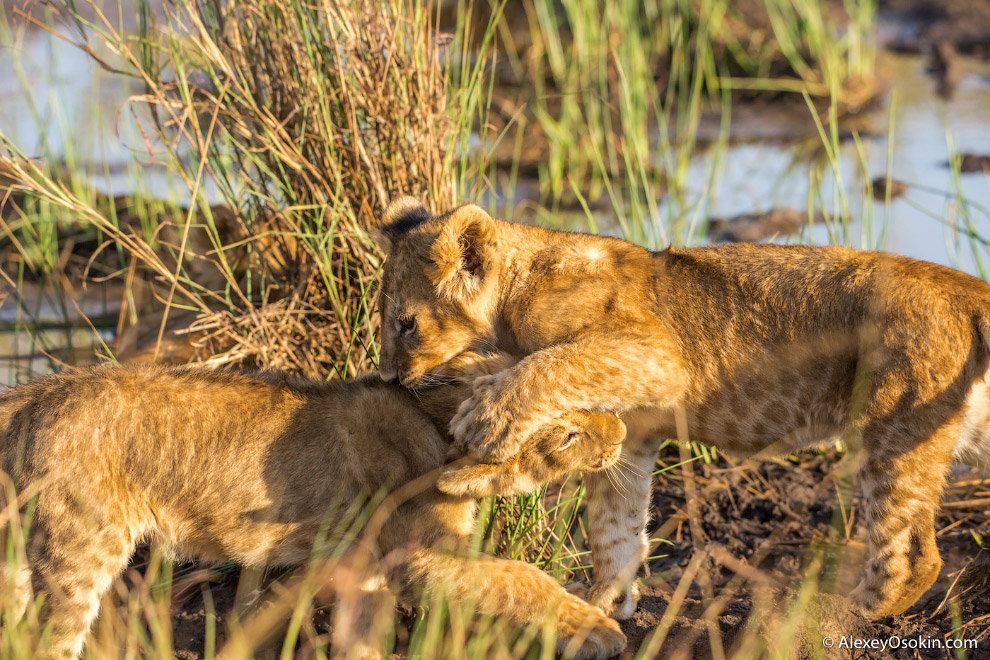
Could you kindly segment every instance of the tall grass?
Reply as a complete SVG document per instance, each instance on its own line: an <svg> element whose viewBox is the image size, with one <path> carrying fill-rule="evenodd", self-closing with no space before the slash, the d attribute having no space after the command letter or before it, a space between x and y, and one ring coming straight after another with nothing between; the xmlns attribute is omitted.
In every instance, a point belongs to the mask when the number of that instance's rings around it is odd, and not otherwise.
<svg viewBox="0 0 990 660"><path fill-rule="evenodd" d="M146 137L148 155L185 183L184 206L163 218L141 213L137 224L100 208L4 139L8 168L28 196L67 211L123 249L124 260L146 272L156 300L151 316L159 322L152 354L158 353L171 316L184 309L198 315L192 329L200 354L215 364L240 364L289 369L311 376L353 376L376 362L373 282L382 258L368 232L388 198L401 192L416 195L438 208L450 207L467 194L472 162L465 149L482 92L480 73L487 60L483 49L472 62L453 58L467 34L454 41L437 34L435 10L420 3L343 2L326 4L251 2L228 5L187 2L165 5L166 16L154 18L142 3L139 34L122 33L96 9L90 21L69 9L88 41L76 37L87 53L131 78L140 92L130 99L131 109ZM11 229L25 263L38 242L52 249L56 224L34 217ZM223 202L210 204L207 187L217 190Z"/></svg>
<svg viewBox="0 0 990 660"><path fill-rule="evenodd" d="M4 219L3 261L15 299L28 283L58 289L73 275L96 274L119 283L119 318L108 318L96 350L112 360L127 326L142 327L144 351L161 356L170 340L192 341L193 353L181 359L282 368L319 378L352 376L376 364L374 286L381 259L370 234L383 203L398 192L416 195L438 210L490 193L491 206L512 208L526 168L537 177L536 221L592 231L613 231L648 246L693 242L701 235L719 166L716 156L700 198L689 191L688 164L703 146L702 120L713 115L719 128L715 152L727 145L732 107L739 99L788 95L808 106L830 169L841 177L839 118L873 95L873 1L845 1L846 22L835 22L816 0L758 0L765 20L755 25L728 0L667 0L596 2L520 0L505 8L525 29L514 33L497 1L479 9L459 1L448 35L441 32L440 3L343 0L335 2L179 0L156 18L142 3L138 34L125 33L99 13L76 12L75 29L58 28L90 54L133 81L129 108L147 137L146 150L183 182L180 200L116 199L94 194L67 164L32 160L4 137L5 188L13 184ZM231 578L232 566L176 573L157 555L122 582L89 647L90 657L172 657L172 607L188 598L200 598L205 615L204 656L213 658L226 640L272 636L266 657L327 657L334 653L326 608L312 602L322 573L317 561L303 568L301 582L242 576L241 593L263 595L261 608L240 602L230 615L219 612L211 584ZM712 638L710 652L717 657L783 657L802 641L816 647L815 613L807 607L817 597L820 548L807 551L808 575L785 605L774 597L775 580L757 568L775 539L747 558L734 560L698 539L693 557L671 586L668 610L634 657L666 656L695 642L703 629L674 637L677 617L689 612L712 630L729 599L747 580L757 585L748 625L730 650ZM590 577L579 478L531 496L483 502L475 548L534 562L561 579ZM396 624L389 603L373 604L389 624L381 649L423 658L514 658L551 656L546 631L508 631L498 622L476 620L469 604L445 602L440 596L420 601L428 611ZM43 631L30 615L17 629L4 629L0 657L30 658ZM720 564L738 573L727 585L705 590L699 607L686 601ZM722 461L714 451L700 449L658 471L680 476L685 464ZM30 299L17 302L32 348L54 349L31 322ZM849 242L850 204L840 198L833 240ZM494 51L518 86L501 89L491 67ZM687 513L656 531L658 554ZM23 554L16 534L8 536L8 560ZM823 190L819 179L813 208L842 189ZM616 226L605 226L599 208L615 209ZM264 603L273 602L284 625L265 615ZM235 657L251 657L253 650L226 648ZM539 155L526 164L522 156L535 145ZM346 622L353 601L335 611Z"/></svg>
<svg viewBox="0 0 990 660"><path fill-rule="evenodd" d="M839 115L866 105L879 92L874 72L873 27L876 4L868 0L847 3L837 19L816 0L761 0L746 5L746 13L727 0L619 0L607 3L522 1L529 28L528 38L507 43L521 88L520 97L509 107L521 109L501 119L520 124L514 140L527 141L530 136L544 136L547 146L538 165L540 205L537 216L543 222L556 222L569 207L577 210L575 224L601 230L591 209L603 204L615 210L619 227L610 227L636 243L661 246L671 242L690 242L700 234L707 211L702 200L689 198L687 176L689 162L701 144L700 124L704 116L720 118L719 144L728 138L732 98L773 97L789 93L798 104L806 93L820 109L834 108ZM505 194L511 206L514 182L510 177ZM659 213L659 199L667 197L667 213ZM511 144L511 131L502 127L501 138ZM710 176L715 177L717 157Z"/></svg>

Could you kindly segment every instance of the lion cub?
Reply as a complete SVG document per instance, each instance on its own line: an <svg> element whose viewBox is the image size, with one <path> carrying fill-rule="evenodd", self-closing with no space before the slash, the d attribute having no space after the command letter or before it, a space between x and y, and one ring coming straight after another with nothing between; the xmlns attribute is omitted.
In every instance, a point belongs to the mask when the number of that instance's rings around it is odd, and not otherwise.
<svg viewBox="0 0 990 660"><path fill-rule="evenodd" d="M0 465L21 492L39 489L27 547L28 565L7 580L46 594L52 644L42 652L50 658L77 658L103 595L142 539L152 538L182 557L234 561L247 566L300 563L313 556L315 541L357 500L392 490L442 468L450 447L443 429L470 386L444 385L413 394L374 375L343 383L302 382L271 373L254 374L147 366L82 368L35 381L0 395ZM616 623L595 607L566 592L550 576L523 562L458 554L473 531L477 496L519 492L571 470L597 470L616 462L626 428L615 416L580 412L566 415L531 435L517 460L502 466L474 465L442 475L455 495L442 494L432 485L414 494L391 515L374 540L378 556L395 551L403 558L402 578L413 586L442 590L454 599L475 599L479 611L523 625L554 625L561 650L571 640L579 658L607 658L619 652L626 642ZM472 369L492 367L479 357ZM31 594L21 592L22 607Z"/></svg>
<svg viewBox="0 0 990 660"><path fill-rule="evenodd" d="M479 379L450 427L457 441L477 455L503 461L518 452L524 437L566 411L599 410L619 413L627 424L625 493L618 493L607 479L591 479L590 535L596 575L590 601L625 618L636 608L630 584L644 553L650 474L656 458L656 435L702 441L737 454L783 452L841 434L860 451L869 541L865 576L852 595L863 614L873 617L905 611L934 583L941 569L933 524L949 465L956 459L990 468L990 398L988 394L990 285L952 269L884 253L835 248L744 244L653 252L618 239L546 230L498 221L476 206L464 206L435 219L418 201L403 197L385 211L383 234L391 243L383 274L381 375L413 388L454 356L475 346L494 346L525 357L509 370Z"/></svg>

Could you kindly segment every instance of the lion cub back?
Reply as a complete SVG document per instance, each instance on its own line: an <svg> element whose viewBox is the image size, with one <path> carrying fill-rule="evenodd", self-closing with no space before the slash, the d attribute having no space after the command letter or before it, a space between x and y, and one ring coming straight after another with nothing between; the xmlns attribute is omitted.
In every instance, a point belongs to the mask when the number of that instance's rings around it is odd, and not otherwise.
<svg viewBox="0 0 990 660"><path fill-rule="evenodd" d="M131 536L153 535L174 546L181 554L234 559L246 563L270 563L290 529L319 525L331 503L372 497L442 465L448 445L406 392L373 376L344 383L310 383L268 373L256 374L140 365L132 367L102 367L74 370L17 387L0 397L1 466L23 488L42 478L47 485L39 500L39 514L53 526L63 526L65 516L89 516L94 524L108 519L127 527ZM78 501L70 510L57 502Z"/></svg>

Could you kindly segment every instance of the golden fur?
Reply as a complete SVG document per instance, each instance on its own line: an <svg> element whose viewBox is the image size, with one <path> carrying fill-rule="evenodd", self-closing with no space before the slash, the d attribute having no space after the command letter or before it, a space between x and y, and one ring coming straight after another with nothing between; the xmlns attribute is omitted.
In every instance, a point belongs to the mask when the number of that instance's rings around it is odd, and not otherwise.
<svg viewBox="0 0 990 660"><path fill-rule="evenodd" d="M512 369L479 379L450 427L457 441L478 456L503 461L516 453L527 434L568 410L612 411L622 416L629 429L625 450L634 486L619 494L606 480L590 477L590 536L596 575L589 599L617 617L630 616L636 604L631 581L644 555L650 471L655 460L656 436L697 440L744 455L785 451L842 434L861 454L869 549L865 576L852 595L862 613L872 617L902 612L932 585L942 567L934 537L934 517L949 466L954 459L990 467L990 398L987 393L990 287L978 279L947 268L889 254L836 247L737 245L653 252L617 239L548 230L498 221L474 205L435 218L407 198L382 230L390 243L381 299L383 353L380 373L413 388L460 352L480 346L497 347L522 359Z"/></svg>
<svg viewBox="0 0 990 660"><path fill-rule="evenodd" d="M0 466L22 493L40 488L27 547L28 565L9 578L27 590L19 596L25 605L31 590L46 593L52 644L41 651L49 658L76 658L105 591L125 567L138 541L149 537L180 556L258 566L304 562L321 551L314 547L327 523L332 530L353 503L426 479L425 487L409 493L373 539L375 555L400 557L399 581L413 587L444 590L453 599L473 599L480 611L523 625L553 625L563 648L570 640L579 658L606 658L618 652L626 641L615 623L596 608L565 592L552 578L524 562L466 556L463 551L473 530L476 497L492 493L511 494L572 470L593 470L615 463L626 430L613 415L580 413L560 419L534 433L516 461L498 466L471 465L446 471L442 477L458 495L441 494L433 484L450 448L443 428L469 389L460 383L431 388L415 395L374 375L343 383L306 383L270 373L253 374L148 366L83 368L33 381L0 396ZM501 356L462 358L460 373L469 378L507 365Z"/></svg>

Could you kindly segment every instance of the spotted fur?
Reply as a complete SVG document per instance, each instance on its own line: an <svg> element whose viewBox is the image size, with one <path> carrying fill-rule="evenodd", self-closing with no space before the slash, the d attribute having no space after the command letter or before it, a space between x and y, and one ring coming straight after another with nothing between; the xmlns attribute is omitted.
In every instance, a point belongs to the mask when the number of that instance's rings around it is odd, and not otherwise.
<svg viewBox="0 0 990 660"><path fill-rule="evenodd" d="M595 607L568 593L546 574L525 563L486 557L470 558L464 551L474 527L475 496L494 492L513 493L572 470L594 470L616 461L626 428L611 414L580 413L564 416L532 435L532 451L523 451L515 464L449 466L443 478L460 486L457 496L440 493L434 483L451 447L443 431L459 401L469 393L469 384L452 383L413 394L374 375L345 383L307 383L268 373L254 374L148 366L83 368L31 382L0 395L0 465L21 493L38 492L27 548L27 563L10 574L22 610L32 593L46 596L45 613L52 632L42 658L76 658L102 598L141 540L150 538L180 557L235 561L246 566L286 565L309 560L325 523L332 527L359 498L403 492L419 482L371 540L383 566L399 563L393 578L410 589L440 589L450 597L475 603L479 611L522 625L549 625L579 658L606 658L618 653L626 641L616 624ZM479 357L463 374L489 374L488 363Z"/></svg>
<svg viewBox="0 0 990 660"><path fill-rule="evenodd" d="M889 254L843 248L744 244L653 252L617 239L548 230L498 221L476 206L465 206L436 219L423 212L389 248L381 300L383 337L382 372L410 386L427 378L447 360L478 346L497 347L521 357L519 364L478 386L452 421L451 431L460 445L489 460L507 460L519 450L521 438L568 410L600 410L618 413L628 426L625 493L603 479L591 478L591 541L596 571L590 600L616 616L629 616L635 606L631 580L644 556L650 468L659 437L691 438L742 455L779 453L841 435L861 453L869 548L865 576L852 595L865 616L901 613L932 585L941 568L934 537L934 517L952 460L990 466L990 400L987 393L990 285L952 269ZM445 283L460 278L470 283L453 292Z"/></svg>

